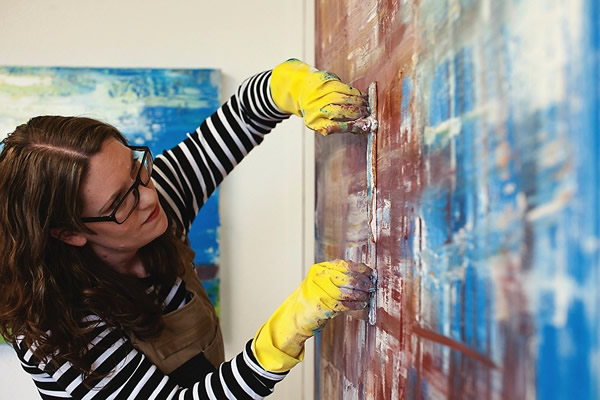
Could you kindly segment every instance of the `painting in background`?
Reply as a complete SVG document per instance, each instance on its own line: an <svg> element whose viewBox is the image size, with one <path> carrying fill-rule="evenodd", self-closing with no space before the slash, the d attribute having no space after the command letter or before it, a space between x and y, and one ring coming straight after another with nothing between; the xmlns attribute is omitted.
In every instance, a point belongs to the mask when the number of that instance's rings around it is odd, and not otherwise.
<svg viewBox="0 0 600 400"><path fill-rule="evenodd" d="M186 133L195 131L196 127L220 106L220 71L210 69L131 69L43 67L0 67L0 134L2 138L34 115L70 115L96 118L116 126L132 144L143 144L149 146L155 156L172 147L185 138ZM195 262L197 270L210 297L218 312L219 296L218 260L219 256L218 237L219 216L218 211L218 192L215 192L202 207L189 233L189 238L196 255Z"/></svg>
<svg viewBox="0 0 600 400"><path fill-rule="evenodd" d="M318 337L316 390L319 399L600 399L600 270L599 201L600 109L599 104L600 4L595 0L554 1L542 0L364 0L338 1L316 0L317 67L332 71L365 92L370 83L377 80L379 129L372 166L367 160L368 137L340 135L316 139L317 170L316 247L318 260L343 258L370 263L379 274L375 325L369 325L365 313L348 315L332 321Z"/></svg>

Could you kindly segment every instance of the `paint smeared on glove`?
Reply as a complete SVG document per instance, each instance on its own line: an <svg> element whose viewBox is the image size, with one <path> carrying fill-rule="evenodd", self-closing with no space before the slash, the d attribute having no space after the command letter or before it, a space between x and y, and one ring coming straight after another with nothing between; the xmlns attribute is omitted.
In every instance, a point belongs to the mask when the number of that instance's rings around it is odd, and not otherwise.
<svg viewBox="0 0 600 400"><path fill-rule="evenodd" d="M369 116L367 97L358 90L342 82L335 74L325 71L320 71L296 59L291 59L273 68L270 87L273 100L281 111L302 117L307 127L324 135L339 132L365 133L364 127L354 122Z"/></svg>
<svg viewBox="0 0 600 400"><path fill-rule="evenodd" d="M331 262L325 262L313 265L304 281L298 287L271 316L267 322L260 328L255 337L253 344L255 356L265 370L273 372L284 372L289 370L303 359L305 341L323 328L327 321L344 311L362 309L368 305L369 293L373 285L371 279L371 269L363 264L336 260Z"/></svg>

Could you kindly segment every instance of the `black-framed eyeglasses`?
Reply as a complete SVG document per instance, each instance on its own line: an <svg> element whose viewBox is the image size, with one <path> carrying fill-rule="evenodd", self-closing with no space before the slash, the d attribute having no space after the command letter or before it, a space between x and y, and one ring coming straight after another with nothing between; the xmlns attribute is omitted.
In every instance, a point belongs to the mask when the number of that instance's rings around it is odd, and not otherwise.
<svg viewBox="0 0 600 400"><path fill-rule="evenodd" d="M149 148L145 146L127 146L133 153L134 161L138 167L135 181L127 191L123 197L115 199L116 204L113 209L110 215L106 216L90 217L85 217L81 220L86 223L93 222L114 222L121 225L133 212L137 206L139 201L139 190L138 188L140 184L146 187L150 182L153 165L152 156Z"/></svg>

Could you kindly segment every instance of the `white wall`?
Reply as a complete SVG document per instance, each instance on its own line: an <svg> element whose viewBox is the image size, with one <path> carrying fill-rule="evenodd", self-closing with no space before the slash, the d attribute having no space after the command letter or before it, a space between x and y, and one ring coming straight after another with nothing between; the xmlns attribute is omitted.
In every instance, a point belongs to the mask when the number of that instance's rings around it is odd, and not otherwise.
<svg viewBox="0 0 600 400"><path fill-rule="evenodd" d="M258 2L243 0L200 1L184 0L106 0L102 1L78 0L0 0L0 65L213 68L222 69L222 100L226 99L246 77L274 66L292 56L313 62L314 7L311 0L265 0ZM305 132L299 119L295 118L280 125L221 185L221 314L228 358L237 353L276 307L297 286L313 259L313 134ZM37 398L32 384L22 384L24 374L6 351L0 351L0 398L22 399ZM272 399L312 399L312 349L307 349L307 360L279 385Z"/></svg>

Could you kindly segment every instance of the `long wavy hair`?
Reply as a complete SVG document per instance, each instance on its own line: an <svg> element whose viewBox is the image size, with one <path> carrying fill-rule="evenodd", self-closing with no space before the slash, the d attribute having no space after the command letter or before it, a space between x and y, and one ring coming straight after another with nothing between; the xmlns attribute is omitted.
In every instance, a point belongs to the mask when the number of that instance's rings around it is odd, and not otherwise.
<svg viewBox="0 0 600 400"><path fill-rule="evenodd" d="M193 251L181 239L181 232L176 232L171 217L168 230L152 242L140 249L138 253L154 284L155 292L147 293L148 285L139 279L118 273L100 260L88 246L78 247L67 244L51 235L51 230L94 233L81 220L82 201L79 190L89 168L89 161L107 139L114 138L126 145L126 139L115 127L93 119L77 117L42 116L33 118L5 138L0 156L0 252L0 333L10 343L23 342L38 359L53 363L68 361L94 381L103 377L95 375L85 357L93 327L85 318L91 314L99 316L107 325L143 340L157 336L163 330L158 285L172 285L185 264L193 261Z"/></svg>

